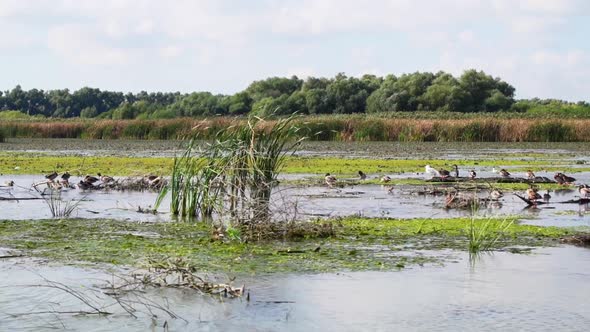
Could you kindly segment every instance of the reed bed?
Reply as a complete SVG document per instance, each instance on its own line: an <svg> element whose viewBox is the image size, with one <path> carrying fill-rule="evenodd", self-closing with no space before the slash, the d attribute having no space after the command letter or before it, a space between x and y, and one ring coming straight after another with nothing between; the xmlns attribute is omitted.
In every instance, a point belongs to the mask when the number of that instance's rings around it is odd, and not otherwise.
<svg viewBox="0 0 590 332"><path fill-rule="evenodd" d="M310 140L323 141L400 141L477 142L590 142L590 119L528 118L504 118L496 116L485 116L451 119L430 119L395 117L347 115L348 116L311 116L299 118L293 122L303 130ZM201 139L210 140L216 139L217 133L226 129L237 130L247 127L248 123L247 119L238 117L216 117L208 119L182 118L161 120L86 120L4 121L0 123L0 142L4 131L4 137L37 138L76 138L99 139L153 139L174 140L197 136ZM279 119L265 121L263 125L270 129Z"/></svg>

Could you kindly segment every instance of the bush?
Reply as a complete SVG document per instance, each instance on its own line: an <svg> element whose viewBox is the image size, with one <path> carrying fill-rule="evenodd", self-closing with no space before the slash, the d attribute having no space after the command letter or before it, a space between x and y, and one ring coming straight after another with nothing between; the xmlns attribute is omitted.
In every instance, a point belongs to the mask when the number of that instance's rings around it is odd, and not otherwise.
<svg viewBox="0 0 590 332"><path fill-rule="evenodd" d="M534 124L529 128L528 133L527 140L537 142L559 142L574 141L576 140L573 128L567 125L560 122L542 122Z"/></svg>

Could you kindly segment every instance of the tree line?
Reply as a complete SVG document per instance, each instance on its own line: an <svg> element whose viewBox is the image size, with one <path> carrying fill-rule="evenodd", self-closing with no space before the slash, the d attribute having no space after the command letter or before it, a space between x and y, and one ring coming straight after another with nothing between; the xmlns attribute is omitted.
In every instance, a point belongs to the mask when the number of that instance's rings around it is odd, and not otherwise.
<svg viewBox="0 0 590 332"><path fill-rule="evenodd" d="M68 118L72 117L122 119L159 119L164 118L254 114L264 116L272 114L285 115L294 113L305 114L337 114L428 111L443 112L477 112L526 111L532 107L545 104L574 105L563 101L531 99L516 102L514 98L515 88L507 82L476 70L468 70L458 77L441 71L437 73L419 72L399 76L391 75L380 77L373 75L365 75L359 78L351 77L341 73L332 78L322 78L310 77L304 80L295 77L273 77L253 82L243 91L231 95L213 94L209 92L182 93L178 92L128 93L108 91L87 87L71 92L67 89L45 91L36 89L25 91L19 85L8 91L0 92L0 111L13 110L32 116ZM588 103L581 102L586 108Z"/></svg>

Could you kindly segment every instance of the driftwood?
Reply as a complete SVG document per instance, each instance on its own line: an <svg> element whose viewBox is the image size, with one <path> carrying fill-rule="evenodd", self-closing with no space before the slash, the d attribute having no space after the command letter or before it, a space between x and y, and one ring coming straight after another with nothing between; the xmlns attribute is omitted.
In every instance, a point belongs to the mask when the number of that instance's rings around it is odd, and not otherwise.
<svg viewBox="0 0 590 332"><path fill-rule="evenodd" d="M566 201L556 202L552 202L552 204L586 204L590 203L590 198L580 198L578 199L574 199ZM549 204L549 202L541 201L534 201L515 193L514 195L521 199L522 200L530 206L537 205Z"/></svg>
<svg viewBox="0 0 590 332"><path fill-rule="evenodd" d="M29 200L37 200L42 199L44 198L38 197L26 197L22 198L14 197L0 197L0 201L12 201Z"/></svg>
<svg viewBox="0 0 590 332"><path fill-rule="evenodd" d="M473 179L469 177L454 177L450 176L448 177L434 177L431 179L426 180L426 182L457 182L480 183L525 183L529 184L550 183L556 183L556 182L546 177L537 177L533 179L512 177L497 177L477 178Z"/></svg>

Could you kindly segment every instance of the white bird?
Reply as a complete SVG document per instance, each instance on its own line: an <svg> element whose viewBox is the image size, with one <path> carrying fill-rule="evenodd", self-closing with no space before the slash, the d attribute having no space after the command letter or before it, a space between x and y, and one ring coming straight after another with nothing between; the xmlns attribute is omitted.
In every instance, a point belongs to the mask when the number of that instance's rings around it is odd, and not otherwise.
<svg viewBox="0 0 590 332"><path fill-rule="evenodd" d="M425 168L425 173L433 176L437 176L440 177L441 175L439 171L431 167L430 165L426 165Z"/></svg>

